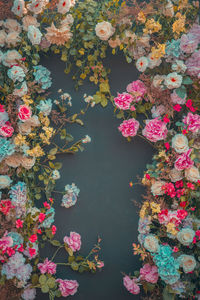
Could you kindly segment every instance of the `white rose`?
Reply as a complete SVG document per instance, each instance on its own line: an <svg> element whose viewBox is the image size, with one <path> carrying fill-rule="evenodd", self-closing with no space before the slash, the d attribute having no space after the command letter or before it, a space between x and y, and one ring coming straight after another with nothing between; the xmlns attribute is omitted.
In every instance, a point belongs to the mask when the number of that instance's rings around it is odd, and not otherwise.
<svg viewBox="0 0 200 300"><path fill-rule="evenodd" d="M98 23L95 28L96 35L102 40L107 40L114 34L115 30L112 26L111 23L104 21L99 23Z"/></svg>
<svg viewBox="0 0 200 300"><path fill-rule="evenodd" d="M172 139L172 148L174 148L177 153L183 153L188 151L189 150L188 141L187 137L182 134L176 134Z"/></svg>
<svg viewBox="0 0 200 300"><path fill-rule="evenodd" d="M182 76L178 74L175 72L168 74L165 79L165 84L169 90L170 89L179 88L181 86L182 82Z"/></svg>
<svg viewBox="0 0 200 300"><path fill-rule="evenodd" d="M59 13L64 14L66 14L68 11L69 13L69 11L72 6L71 0L60 0L57 5L57 9Z"/></svg>
<svg viewBox="0 0 200 300"><path fill-rule="evenodd" d="M166 77L165 75L157 75L153 78L153 82L152 83L155 88L163 88L163 85L162 84Z"/></svg>
<svg viewBox="0 0 200 300"><path fill-rule="evenodd" d="M185 170L185 175L186 179L192 182L198 182L196 181L200 180L200 175L199 171L197 167L194 166Z"/></svg>
<svg viewBox="0 0 200 300"><path fill-rule="evenodd" d="M32 45L36 45L40 44L42 35L39 29L34 26L35 25L30 25L28 28L28 37L32 44Z"/></svg>
<svg viewBox="0 0 200 300"><path fill-rule="evenodd" d="M178 169L173 168L173 170L172 168L169 174L169 176L172 182L176 182L182 180L183 176L182 177L182 172L177 170Z"/></svg>
<svg viewBox="0 0 200 300"><path fill-rule="evenodd" d="M164 194L164 190L162 190L162 186L166 185L165 184L165 181L156 181L153 185L152 183L151 190L151 191L154 196L158 195L162 195Z"/></svg>

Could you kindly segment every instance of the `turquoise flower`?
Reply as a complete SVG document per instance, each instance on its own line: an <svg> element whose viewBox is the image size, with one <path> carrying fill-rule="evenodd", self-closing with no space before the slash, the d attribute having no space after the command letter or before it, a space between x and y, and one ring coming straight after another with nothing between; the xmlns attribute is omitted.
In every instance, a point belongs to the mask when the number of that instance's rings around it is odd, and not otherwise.
<svg viewBox="0 0 200 300"><path fill-rule="evenodd" d="M40 84L41 84L43 90L44 88L44 90L50 88L52 84L51 78L50 76L51 74L49 70L41 65L39 65L34 67L34 72L33 74L35 78L35 81Z"/></svg>
<svg viewBox="0 0 200 300"><path fill-rule="evenodd" d="M7 138L0 138L0 162L6 157L12 155L15 151L15 146L11 141L6 139Z"/></svg>
<svg viewBox="0 0 200 300"><path fill-rule="evenodd" d="M172 255L173 252L170 246L168 245L164 245L166 246L161 245L159 249L158 254L154 254L153 260L158 268L158 271L159 275L164 282L168 284L172 284L176 283L179 279L180 277L180 273L178 272L179 266L179 261L175 259L174 258Z"/></svg>
<svg viewBox="0 0 200 300"><path fill-rule="evenodd" d="M15 82L17 81L22 82L24 80L25 74L22 68L18 66L13 66L13 67L9 69L7 73L9 78L13 81Z"/></svg>
<svg viewBox="0 0 200 300"><path fill-rule="evenodd" d="M50 228L51 225L54 221L55 214L55 210L52 206L46 213L46 217L43 223L42 224L43 227L46 228Z"/></svg>
<svg viewBox="0 0 200 300"><path fill-rule="evenodd" d="M15 232L11 232L7 234L9 235L7 236L10 236L13 240L13 246L18 246L17 249L19 248L22 243L23 245L24 240L23 238L19 233Z"/></svg>
<svg viewBox="0 0 200 300"><path fill-rule="evenodd" d="M184 228L180 230L177 235L177 240L178 238L179 242L185 246L189 246L193 241L193 239L195 236L195 231L193 229L189 228Z"/></svg>
<svg viewBox="0 0 200 300"><path fill-rule="evenodd" d="M168 56L169 57L170 56L178 58L180 54L180 39L176 40L173 39L173 40L167 42L166 45L165 53L167 57Z"/></svg>
<svg viewBox="0 0 200 300"><path fill-rule="evenodd" d="M52 108L52 101L49 97L49 99L43 100L40 101L39 105L36 106L39 111L43 113L44 116L48 116L51 112Z"/></svg>

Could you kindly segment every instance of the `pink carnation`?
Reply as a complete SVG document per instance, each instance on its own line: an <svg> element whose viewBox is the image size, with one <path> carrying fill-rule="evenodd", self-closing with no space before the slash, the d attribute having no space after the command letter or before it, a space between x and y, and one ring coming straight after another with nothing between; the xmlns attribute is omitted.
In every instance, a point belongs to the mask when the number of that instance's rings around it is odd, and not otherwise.
<svg viewBox="0 0 200 300"><path fill-rule="evenodd" d="M158 279L158 270L156 266L155 265L151 266L150 264L145 264L140 270L140 279L143 280L144 280L153 284L157 283Z"/></svg>
<svg viewBox="0 0 200 300"><path fill-rule="evenodd" d="M136 282L136 279L132 279L128 276L126 275L123 279L123 283L125 287L130 293L135 294L139 294L140 292L140 287L136 284L135 280Z"/></svg>
<svg viewBox="0 0 200 300"><path fill-rule="evenodd" d="M77 291L79 285L77 281L75 280L66 280L58 279L55 281L59 282L59 289L63 297L68 297L66 296L74 295Z"/></svg>
<svg viewBox="0 0 200 300"><path fill-rule="evenodd" d="M200 129L200 115L196 114L192 114L190 111L185 118L184 116L183 122L186 126L187 124L187 129L192 132L195 133L199 131Z"/></svg>
<svg viewBox="0 0 200 300"><path fill-rule="evenodd" d="M163 122L157 118L150 120L146 120L146 125L142 132L143 135L149 140L153 142L156 142L165 139L167 136L168 131L165 122Z"/></svg>
<svg viewBox="0 0 200 300"><path fill-rule="evenodd" d="M80 250L81 246L81 237L78 233L74 232L70 232L70 237L66 236L64 238L64 243L66 243L73 252Z"/></svg>
<svg viewBox="0 0 200 300"><path fill-rule="evenodd" d="M48 258L46 258L44 262L45 263L40 263L38 264L38 268L42 274L48 273L49 274L55 274L56 272L56 264L48 260Z"/></svg>
<svg viewBox="0 0 200 300"><path fill-rule="evenodd" d="M122 135L125 137L131 137L136 136L137 132L139 128L139 122L133 118L126 120L123 121L118 128L121 133L122 131Z"/></svg>
<svg viewBox="0 0 200 300"><path fill-rule="evenodd" d="M187 169L193 166L194 164L194 163L189 156L190 156L190 155L192 151L192 149L189 149L188 151L178 156L178 157L175 162L175 168L180 171L186 169Z"/></svg>
<svg viewBox="0 0 200 300"><path fill-rule="evenodd" d="M138 80L137 80L135 81L134 81L127 86L127 92L132 93L135 101L137 102L141 100L144 96L146 92L146 87L142 81Z"/></svg>
<svg viewBox="0 0 200 300"><path fill-rule="evenodd" d="M121 93L123 94L118 93L118 96L115 98L114 99L115 105L120 109L125 110L129 109L132 102L134 101L133 96L127 93Z"/></svg>

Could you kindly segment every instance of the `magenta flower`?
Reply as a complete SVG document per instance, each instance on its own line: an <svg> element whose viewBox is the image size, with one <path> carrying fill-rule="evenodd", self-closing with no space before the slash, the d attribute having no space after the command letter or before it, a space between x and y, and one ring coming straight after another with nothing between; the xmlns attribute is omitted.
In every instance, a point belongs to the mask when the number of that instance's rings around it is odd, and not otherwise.
<svg viewBox="0 0 200 300"><path fill-rule="evenodd" d="M146 87L142 81L138 80L137 80L135 81L134 81L128 85L126 89L127 89L127 92L131 93L133 95L134 99L135 102L139 102L144 96L147 90L146 91Z"/></svg>
<svg viewBox="0 0 200 300"><path fill-rule="evenodd" d="M156 142L165 139L167 136L168 131L166 125L166 123L161 120L157 118L150 120L146 120L146 125L142 132L143 135L149 140L153 142Z"/></svg>
<svg viewBox="0 0 200 300"><path fill-rule="evenodd" d="M147 281L148 282L153 284L157 283L158 279L158 270L156 266L155 265L151 266L150 264L145 264L140 270L140 279L143 280Z"/></svg>
<svg viewBox="0 0 200 300"><path fill-rule="evenodd" d="M56 264L48 260L48 258L46 258L44 262L45 263L40 263L38 264L38 268L42 274L48 273L49 274L55 274L56 272Z"/></svg>
<svg viewBox="0 0 200 300"><path fill-rule="evenodd" d="M135 294L139 294L140 292L140 288L136 283L136 279L132 279L128 276L126 275L123 279L123 283L125 287L130 293Z"/></svg>
<svg viewBox="0 0 200 300"><path fill-rule="evenodd" d="M63 240L64 240L64 243L68 245L70 249L74 252L80 250L81 246L81 237L78 233L74 232L70 232L70 237L66 236L65 236Z"/></svg>
<svg viewBox="0 0 200 300"><path fill-rule="evenodd" d="M195 133L199 131L200 129L200 115L196 114L192 114L190 111L185 118L184 116L183 122L186 126L187 124L187 129L192 132Z"/></svg>
<svg viewBox="0 0 200 300"><path fill-rule="evenodd" d="M133 96L127 93L121 93L123 94L118 93L118 96L114 98L115 105L120 109L124 110L128 110L129 109L131 104L134 100Z"/></svg>
<svg viewBox="0 0 200 300"><path fill-rule="evenodd" d="M180 171L186 169L187 169L193 166L194 165L194 161L189 157L192 151L192 149L189 149L187 152L180 155L178 157L175 162L175 168Z"/></svg>
<svg viewBox="0 0 200 300"><path fill-rule="evenodd" d="M68 297L66 296L74 295L77 291L79 285L77 281L75 280L66 280L58 279L55 281L59 282L59 289L63 297Z"/></svg>
<svg viewBox="0 0 200 300"><path fill-rule="evenodd" d="M139 128L139 122L133 118L130 119L126 120L124 120L120 125L118 128L120 132L121 132L124 137L131 137L136 136L137 132Z"/></svg>

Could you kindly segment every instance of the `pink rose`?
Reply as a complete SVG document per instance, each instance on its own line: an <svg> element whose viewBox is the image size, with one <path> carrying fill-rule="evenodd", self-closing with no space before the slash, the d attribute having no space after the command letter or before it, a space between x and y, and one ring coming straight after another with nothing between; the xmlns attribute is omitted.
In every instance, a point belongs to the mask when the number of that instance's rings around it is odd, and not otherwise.
<svg viewBox="0 0 200 300"><path fill-rule="evenodd" d="M64 243L66 243L73 252L80 250L81 246L81 237L78 233L74 232L70 232L70 237L66 236L64 238Z"/></svg>
<svg viewBox="0 0 200 300"><path fill-rule="evenodd" d="M79 285L77 281L75 280L66 280L58 279L55 281L59 282L59 289L63 297L68 297L66 296L74 295L77 291Z"/></svg>
<svg viewBox="0 0 200 300"><path fill-rule="evenodd" d="M49 274L55 274L56 272L56 264L48 260L48 258L46 258L44 262L45 263L40 263L38 264L38 268L42 274L48 273Z"/></svg>
<svg viewBox="0 0 200 300"><path fill-rule="evenodd" d="M5 137L11 137L13 135L14 129L12 126L8 125L3 125L5 126L0 127L0 135L4 136Z"/></svg>
<svg viewBox="0 0 200 300"><path fill-rule="evenodd" d="M157 283L158 279L158 270L156 266L152 266L149 264L145 264L140 270L140 279L143 280L144 280L153 284Z"/></svg>
<svg viewBox="0 0 200 300"><path fill-rule="evenodd" d="M115 105L120 109L125 110L129 109L131 104L134 100L133 96L127 93L121 93L123 94L118 93L118 96L114 98Z"/></svg>
<svg viewBox="0 0 200 300"><path fill-rule="evenodd" d="M138 102L143 98L147 90L146 91L146 87L142 81L138 80L134 81L127 86L127 92L132 93L133 96L135 101Z"/></svg>
<svg viewBox="0 0 200 300"><path fill-rule="evenodd" d="M132 279L128 276L126 275L123 279L123 283L125 287L130 293L135 294L139 294L140 292L140 287L136 284L135 280L136 282L136 279Z"/></svg>
<svg viewBox="0 0 200 300"><path fill-rule="evenodd" d="M132 119L124 120L123 123L122 122L118 128L121 133L122 131L122 135L125 137L129 137L130 136L132 137L136 135L139 128L139 122L133 118Z"/></svg>
<svg viewBox="0 0 200 300"><path fill-rule="evenodd" d="M30 119L32 114L30 107L29 107L25 105L20 105L19 109L18 116L21 121L24 121Z"/></svg>
<svg viewBox="0 0 200 300"><path fill-rule="evenodd" d="M168 131L165 122L163 122L157 118L150 120L146 120L146 125L142 132L143 135L149 140L153 142L156 142L165 139L167 136Z"/></svg>
<svg viewBox="0 0 200 300"><path fill-rule="evenodd" d="M175 162L175 168L180 171L186 169L187 169L193 166L194 164L194 163L189 156L190 156L190 155L192 151L192 149L189 149L188 151L178 156L178 157Z"/></svg>
<svg viewBox="0 0 200 300"><path fill-rule="evenodd" d="M184 116L183 123L188 126L187 129L192 132L195 133L199 131L200 129L200 115L196 114L192 114L190 111L185 118Z"/></svg>

